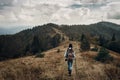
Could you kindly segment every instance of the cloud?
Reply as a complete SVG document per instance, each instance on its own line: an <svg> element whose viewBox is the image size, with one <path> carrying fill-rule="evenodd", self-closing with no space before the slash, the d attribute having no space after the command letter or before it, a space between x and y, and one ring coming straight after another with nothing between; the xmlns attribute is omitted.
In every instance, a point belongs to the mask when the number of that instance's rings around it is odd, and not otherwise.
<svg viewBox="0 0 120 80"><path fill-rule="evenodd" d="M88 4L101 4L106 3L110 0L80 0L81 3Z"/></svg>
<svg viewBox="0 0 120 80"><path fill-rule="evenodd" d="M110 4L108 4L108 10L107 15L108 13L108 19L120 19L120 2L114 2Z"/></svg>
<svg viewBox="0 0 120 80"><path fill-rule="evenodd" d="M99 21L103 19L104 20L112 21L120 24L120 1L118 0L82 0L46 0L0 0L0 26L4 26L21 25L33 25L42 24L50 22L54 22L60 24L80 24L84 23L89 24L93 22Z"/></svg>

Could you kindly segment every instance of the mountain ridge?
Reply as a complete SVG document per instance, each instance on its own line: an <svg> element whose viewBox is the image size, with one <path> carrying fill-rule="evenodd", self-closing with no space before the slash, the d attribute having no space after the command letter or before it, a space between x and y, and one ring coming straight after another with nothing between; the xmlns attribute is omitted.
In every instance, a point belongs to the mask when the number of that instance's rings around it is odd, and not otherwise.
<svg viewBox="0 0 120 80"><path fill-rule="evenodd" d="M32 27L25 27L27 28L23 27L21 28L23 29L18 29L19 27L10 29L6 28L0 28L0 35L9 35L9 34L13 35L22 31L26 29L32 29ZM115 23L104 21L99 22L90 24L88 24L88 25L101 24L111 24L119 27L120 25ZM48 24L38 25L38 26L51 25L63 26L64 25L70 26L71 25L75 25L75 24L72 24L68 25L70 24L63 24L59 25L55 23L46 23ZM87 26L86 24L76 24L77 25L81 26L79 25L83 25ZM33 26L33 28L34 28L34 27Z"/></svg>
<svg viewBox="0 0 120 80"><path fill-rule="evenodd" d="M45 24L40 26L36 26L31 29L27 29L19 32L13 35L1 35L0 38L0 55L1 59L7 58L11 58L29 55L32 55L31 52L33 49L35 47L31 45L34 43L34 37L37 37L39 45L36 45L39 47L39 51L41 52L55 47L59 46L60 43L65 41L69 39L70 40L76 41L80 41L80 38L82 34L85 34L92 39L97 36L98 38L101 35L105 37L105 38L109 40L111 39L113 34L115 34L117 42L118 44L120 40L120 31L112 28L105 25L103 25L102 26L103 22L99 23L90 25L69 25L71 26L65 25L59 25L51 23ZM114 26L114 24L111 23L113 28ZM104 23L105 24L110 24L105 22Z"/></svg>

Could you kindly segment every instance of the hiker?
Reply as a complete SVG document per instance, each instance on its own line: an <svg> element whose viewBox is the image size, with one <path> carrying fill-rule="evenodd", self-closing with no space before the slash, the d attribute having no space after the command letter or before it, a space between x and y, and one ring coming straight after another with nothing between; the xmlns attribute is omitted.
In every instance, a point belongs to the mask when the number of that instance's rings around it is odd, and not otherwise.
<svg viewBox="0 0 120 80"><path fill-rule="evenodd" d="M68 73L70 77L72 72L72 67L73 61L75 58L75 51L74 53L72 44L69 44L69 46L67 50L66 50L64 55L65 59L66 62L67 60L68 68Z"/></svg>

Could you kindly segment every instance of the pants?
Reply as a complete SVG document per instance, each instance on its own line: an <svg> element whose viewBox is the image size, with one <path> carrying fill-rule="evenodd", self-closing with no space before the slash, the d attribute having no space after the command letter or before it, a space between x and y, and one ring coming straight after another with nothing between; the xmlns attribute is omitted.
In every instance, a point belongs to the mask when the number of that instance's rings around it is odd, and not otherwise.
<svg viewBox="0 0 120 80"><path fill-rule="evenodd" d="M68 62L68 71L70 71L71 73L72 69L73 60L68 60L67 64Z"/></svg>

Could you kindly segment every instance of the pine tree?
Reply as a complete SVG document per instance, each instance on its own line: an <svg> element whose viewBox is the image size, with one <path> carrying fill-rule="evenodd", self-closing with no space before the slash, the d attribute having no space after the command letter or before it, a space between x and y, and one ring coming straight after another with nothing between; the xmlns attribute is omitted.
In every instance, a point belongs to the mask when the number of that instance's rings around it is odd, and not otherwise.
<svg viewBox="0 0 120 80"><path fill-rule="evenodd" d="M34 54L38 52L39 52L40 48L40 45L39 40L37 36L34 36L31 46L31 52Z"/></svg>
<svg viewBox="0 0 120 80"><path fill-rule="evenodd" d="M88 40L84 34L83 33L84 37L82 35L81 42L81 47L82 51L85 51L90 49L90 44Z"/></svg>
<svg viewBox="0 0 120 80"><path fill-rule="evenodd" d="M84 41L83 40L85 36L86 35L82 34L80 40L80 41Z"/></svg>
<svg viewBox="0 0 120 80"><path fill-rule="evenodd" d="M115 41L116 39L115 35L114 33L111 39L111 41Z"/></svg>
<svg viewBox="0 0 120 80"><path fill-rule="evenodd" d="M108 42L107 47L108 49L118 52L120 52L120 42L116 40L115 34L114 33L110 41Z"/></svg>
<svg viewBox="0 0 120 80"><path fill-rule="evenodd" d="M29 51L30 51L30 44L27 44L24 51L25 51L25 53Z"/></svg>
<svg viewBox="0 0 120 80"><path fill-rule="evenodd" d="M106 43L106 41L104 37L100 35L99 40L99 44L100 46L104 46Z"/></svg>
<svg viewBox="0 0 120 80"><path fill-rule="evenodd" d="M60 42L60 40L61 36L58 34L56 34L52 39L51 43L53 47L57 47Z"/></svg>

